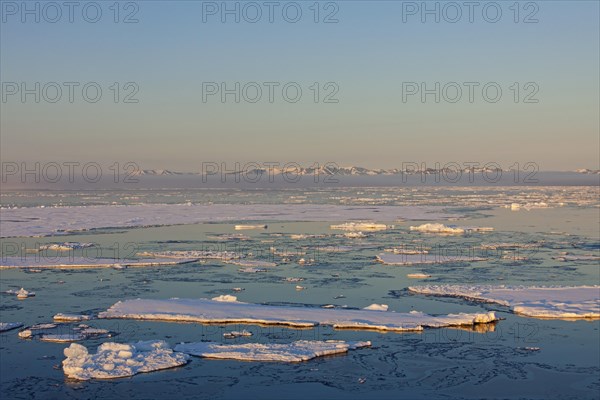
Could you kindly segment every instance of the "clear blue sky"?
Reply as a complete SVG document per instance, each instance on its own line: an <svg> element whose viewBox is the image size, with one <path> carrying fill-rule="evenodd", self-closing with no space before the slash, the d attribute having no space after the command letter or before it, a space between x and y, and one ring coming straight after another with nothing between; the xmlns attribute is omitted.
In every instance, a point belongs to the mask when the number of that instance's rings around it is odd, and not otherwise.
<svg viewBox="0 0 600 400"><path fill-rule="evenodd" d="M258 23L234 22L232 15L222 24L220 14L203 16L204 1L137 1L136 24L114 23L113 1L99 2L103 13L97 24L84 21L81 6L74 11L74 23L69 23L65 8L59 22L35 21L30 14L23 24L20 9L13 16L12 2L2 1L0 77L5 90L7 82L26 83L98 82L104 94L98 103L86 103L77 87L73 104L68 101L66 86L58 103L35 102L30 94L23 104L19 94L7 96L1 104L1 157L8 161L133 161L146 168L198 170L201 162L294 161L303 163L326 162L384 168L399 167L402 162L495 161L507 168L515 162L537 162L542 170L566 170L582 167L599 168L599 1L538 1L537 10L520 1L519 23L514 23L513 1L499 2L503 15L496 24L484 21L481 5L474 10L474 22L470 24L465 6L459 22L434 21L432 15L422 24L420 14L402 16L408 2L376 1L337 1L336 24L321 21L336 8L320 1L319 23L314 23L313 1L299 2L303 15L296 24L283 20L282 3L275 10L274 23L269 23L266 6ZM223 104L217 94L202 102L203 82L241 82L297 82L304 92L298 103L286 103L277 87L273 104L267 101L266 87L258 103L234 102L231 94ZM478 82L473 103L468 102L466 86L460 101L435 103L431 94L424 104L418 94L403 100L403 82L449 83ZM114 103L111 84L136 82L138 104ZM338 103L315 103L310 86L319 81L322 101L326 82L336 82ZM536 83L538 103L523 103L524 96L533 89L520 88L518 103L514 103L512 83ZM484 101L480 87L487 82L497 82L504 92L497 104ZM136 10L122 1L119 19ZM523 18L532 13L538 23L523 23ZM45 17L52 19L55 11L47 8ZM453 18L455 11L448 8L446 18ZM129 91L121 89L120 100Z"/></svg>

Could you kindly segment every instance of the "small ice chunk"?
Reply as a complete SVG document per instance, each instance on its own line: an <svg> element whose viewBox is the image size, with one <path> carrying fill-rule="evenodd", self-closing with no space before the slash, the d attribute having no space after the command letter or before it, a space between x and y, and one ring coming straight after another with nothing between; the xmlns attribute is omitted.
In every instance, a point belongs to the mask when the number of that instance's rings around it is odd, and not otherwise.
<svg viewBox="0 0 600 400"><path fill-rule="evenodd" d="M70 314L59 313L53 316L54 321L67 322L85 321L91 319L91 317L87 315L71 314Z"/></svg>
<svg viewBox="0 0 600 400"><path fill-rule="evenodd" d="M423 279L431 277L431 275L422 273L410 273L406 275L408 278L417 279Z"/></svg>
<svg viewBox="0 0 600 400"><path fill-rule="evenodd" d="M375 303L368 306L363 308L363 309L367 310L380 311L387 311L388 309L388 305L384 304L375 304Z"/></svg>
<svg viewBox="0 0 600 400"><path fill-rule="evenodd" d="M241 330L243 331L234 331L223 333L223 337L228 338L247 337L249 337L253 335L252 332L245 330Z"/></svg>
<svg viewBox="0 0 600 400"><path fill-rule="evenodd" d="M242 230L261 229L267 229L268 227L268 225L235 225L234 228L236 230Z"/></svg>
<svg viewBox="0 0 600 400"><path fill-rule="evenodd" d="M226 295L219 295L221 296L213 297L212 300L222 302L237 302L237 298L236 296Z"/></svg>

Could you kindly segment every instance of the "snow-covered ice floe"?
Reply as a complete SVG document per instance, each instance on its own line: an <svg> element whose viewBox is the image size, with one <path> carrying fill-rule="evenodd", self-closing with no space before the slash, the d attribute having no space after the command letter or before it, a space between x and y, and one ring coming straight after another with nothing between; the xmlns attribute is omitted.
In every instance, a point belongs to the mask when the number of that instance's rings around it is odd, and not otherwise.
<svg viewBox="0 0 600 400"><path fill-rule="evenodd" d="M63 324L58 324L47 323L43 324L36 324L20 331L18 335L21 339L26 339L39 338L39 340L49 342L74 342L93 338L95 339L109 337L113 336L114 333L105 329L90 327L89 325L81 324L74 326Z"/></svg>
<svg viewBox="0 0 600 400"><path fill-rule="evenodd" d="M564 254L557 256L553 257L553 259L556 259L560 261L596 261L600 260L600 256L595 255L591 254L578 255L570 254L566 253L568 254Z"/></svg>
<svg viewBox="0 0 600 400"><path fill-rule="evenodd" d="M341 329L365 329L395 331L404 331L421 330L425 327L436 327L469 325L492 322L498 320L493 312L478 314L456 314L433 316L415 311L407 313L385 312L374 312L370 310L331 309L287 306L273 306L232 301L217 301L205 299L168 299L164 300L136 299L117 302L106 311L99 314L99 318L114 318L173 321L180 322L255 324L274 325L281 325L304 328L309 328L319 325L326 325Z"/></svg>
<svg viewBox="0 0 600 400"><path fill-rule="evenodd" d="M600 286L555 287L499 286L478 285L473 286L461 285L430 285L426 286L415 286L409 287L410 291L421 294L451 297L460 297L472 300L495 303L510 307L515 313L536 318L556 318L560 319L581 318L600 318Z"/></svg>
<svg viewBox="0 0 600 400"><path fill-rule="evenodd" d="M438 220L460 216L445 211L440 206L367 206L320 204L212 204L208 205L196 204L192 205L176 204L144 204L140 205L108 205L64 207L43 207L9 208L3 209L0 219L3 228L0 237L44 236L66 234L71 232L105 228L127 228L234 221L305 221L309 222L340 221L353 219L386 221L407 220Z"/></svg>
<svg viewBox="0 0 600 400"><path fill-rule="evenodd" d="M18 328L24 325L20 322L0 322L0 332L8 331L14 329Z"/></svg>
<svg viewBox="0 0 600 400"><path fill-rule="evenodd" d="M241 268L237 271L244 273L254 273L267 272L267 270L263 268L249 267L243 267L245 268Z"/></svg>
<svg viewBox="0 0 600 400"><path fill-rule="evenodd" d="M263 225L235 225L234 228L236 230L244 230L263 229L267 229L268 227L268 225Z"/></svg>
<svg viewBox="0 0 600 400"><path fill-rule="evenodd" d="M239 259L245 257L242 254L230 251L197 250L187 250L183 251L170 251L148 252L138 252L136 256L145 257L179 259L207 259L228 260Z"/></svg>
<svg viewBox="0 0 600 400"><path fill-rule="evenodd" d="M253 335L252 332L245 330L241 330L243 331L235 331L227 332L223 333L223 337L229 339L241 337L249 337Z"/></svg>
<svg viewBox="0 0 600 400"><path fill-rule="evenodd" d="M381 253L376 256L376 260L387 265L402 265L425 264L436 264L456 262L474 262L487 260L484 258L470 256L456 256L446 255L424 254L405 254Z"/></svg>
<svg viewBox="0 0 600 400"><path fill-rule="evenodd" d="M42 269L59 268L63 269L72 268L108 268L131 267L141 267L152 266L173 265L189 263L197 261L197 259L169 258L135 259L99 258L77 257L38 257L34 256L24 257L8 256L0 258L0 269L15 268L38 268Z"/></svg>
<svg viewBox="0 0 600 400"><path fill-rule="evenodd" d="M276 263L263 260L230 260L225 262L228 264L231 264L243 267L276 267L277 265Z"/></svg>
<svg viewBox="0 0 600 400"><path fill-rule="evenodd" d="M375 303L363 308L364 310L383 311L388 311L389 306L386 304L377 304Z"/></svg>
<svg viewBox="0 0 600 400"><path fill-rule="evenodd" d="M62 243L55 243L42 245L37 249L40 251L46 250L63 251L69 251L82 249L94 247L96 245L93 243L71 242L64 242Z"/></svg>
<svg viewBox="0 0 600 400"><path fill-rule="evenodd" d="M331 225L330 229L338 230L355 231L378 231L390 229L394 227L384 224L369 222L349 222L345 223L336 225Z"/></svg>
<svg viewBox="0 0 600 400"><path fill-rule="evenodd" d="M439 223L427 223L417 226L410 226L410 231L417 231L426 233L449 234L461 234L471 232L487 232L495 230L490 227L463 226L446 225Z"/></svg>
<svg viewBox="0 0 600 400"><path fill-rule="evenodd" d="M67 322L86 321L91 319L90 315L71 314L57 313L59 314L54 315L53 320L59 322Z"/></svg>
<svg viewBox="0 0 600 400"><path fill-rule="evenodd" d="M174 352L165 341L142 341L132 344L123 344L111 342L104 343L99 346L96 354L90 354L86 347L74 343L64 350L65 359L62 363L64 373L67 377L78 380L101 379L107 379L127 377L140 373L150 372L180 366L186 364L190 357L186 354Z"/></svg>
<svg viewBox="0 0 600 400"><path fill-rule="evenodd" d="M303 362L318 357L336 354L345 353L350 350L372 346L370 341L358 342L348 342L335 340L321 341L313 341L301 340L286 344L278 344L274 343L264 344L255 343L239 344L222 344L211 342L182 343L175 346L175 351L206 358L225 359L233 359L246 361Z"/></svg>
<svg viewBox="0 0 600 400"><path fill-rule="evenodd" d="M413 279L421 279L430 278L431 276L432 275L421 273L410 273L406 275L408 276L406 277Z"/></svg>

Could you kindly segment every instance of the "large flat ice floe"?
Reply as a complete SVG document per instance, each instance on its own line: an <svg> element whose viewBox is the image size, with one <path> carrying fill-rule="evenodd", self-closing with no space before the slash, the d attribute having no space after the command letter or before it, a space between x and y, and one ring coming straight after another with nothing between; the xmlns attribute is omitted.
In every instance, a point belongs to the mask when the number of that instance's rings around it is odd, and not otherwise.
<svg viewBox="0 0 600 400"><path fill-rule="evenodd" d="M9 256L0 258L0 269L13 268L59 268L63 269L70 268L108 268L137 267L184 264L196 261L198 259L153 258L151 259L127 259L105 258L71 257L39 257L32 255L28 255L23 257Z"/></svg>
<svg viewBox="0 0 600 400"><path fill-rule="evenodd" d="M333 340L323 341L313 341L301 340L286 344L278 344L274 343L264 344L257 343L235 344L222 344L211 342L182 343L175 346L175 351L206 358L225 359L233 359L245 361L254 361L297 362L306 361L317 357L345 353L350 350L371 346L371 342L367 341L363 342L349 342Z"/></svg>
<svg viewBox="0 0 600 400"><path fill-rule="evenodd" d="M406 331L421 330L425 327L438 327L468 325L493 322L497 319L493 312L478 314L454 314L439 316L433 316L415 311L407 313L386 312L369 310L327 309L309 307L273 306L232 301L217 301L205 299L178 299L156 300L137 299L117 302L106 311L99 314L99 318L115 318L207 323L233 323L279 325L294 327L308 328L320 325L326 325L341 329L368 329L392 331Z"/></svg>
<svg viewBox="0 0 600 400"><path fill-rule="evenodd" d="M146 341L133 344L122 344L110 342L104 343L99 346L96 354L89 354L86 347L74 343L64 350L65 359L62 363L64 372L67 377L80 380L118 378L132 376L136 374L170 368L186 364L189 358L187 354L174 352L165 341Z"/></svg>
<svg viewBox="0 0 600 400"><path fill-rule="evenodd" d="M410 291L422 294L452 297L460 297L472 300L495 303L510 307L515 313L531 317L544 318L600 318L600 286L557 287L495 286L482 285L478 286L456 285L430 285L426 286L415 286L409 287Z"/></svg>
<svg viewBox="0 0 600 400"><path fill-rule="evenodd" d="M145 204L124 206L117 205L29 208L3 208L0 219L3 228L0 237L49 236L102 228L126 228L200 223L208 222L247 221L342 221L358 220L395 221L399 219L408 220L435 220L446 219L460 215L445 212L442 207L430 206L355 206L320 204L295 205L291 204L220 204L200 205L166 204Z"/></svg>

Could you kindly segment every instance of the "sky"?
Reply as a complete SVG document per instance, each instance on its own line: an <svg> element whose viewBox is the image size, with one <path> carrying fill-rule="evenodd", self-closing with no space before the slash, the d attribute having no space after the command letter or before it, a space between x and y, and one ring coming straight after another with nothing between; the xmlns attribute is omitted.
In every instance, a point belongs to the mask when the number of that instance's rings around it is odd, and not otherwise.
<svg viewBox="0 0 600 400"><path fill-rule="evenodd" d="M72 19L62 2L13 2L1 0L0 77L3 86L0 107L0 154L3 162L133 162L144 168L198 171L202 162L233 163L297 162L306 165L334 163L375 168L399 168L404 162L435 163L495 162L504 168L533 161L542 170L571 170L577 168L600 168L599 1L582 1L494 2L476 2L471 21L465 2L339 1L254 2L150 1L118 2L110 1L74 2ZM440 14L422 12L438 8Z"/></svg>

